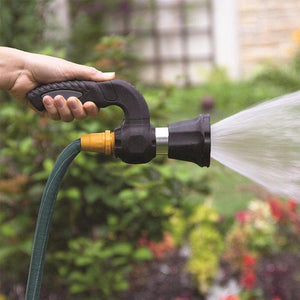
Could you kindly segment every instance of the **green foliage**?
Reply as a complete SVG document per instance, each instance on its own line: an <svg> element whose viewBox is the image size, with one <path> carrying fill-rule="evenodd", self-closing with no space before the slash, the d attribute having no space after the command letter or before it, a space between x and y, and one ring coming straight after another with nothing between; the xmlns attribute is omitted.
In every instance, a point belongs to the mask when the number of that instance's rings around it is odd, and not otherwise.
<svg viewBox="0 0 300 300"><path fill-rule="evenodd" d="M99 39L93 49L93 60L95 66L103 71L115 71L119 79L126 79L129 81L136 81L137 77L137 72L133 72L136 68L138 60L138 57L129 50L133 37L129 35L124 37L125 36L110 35L112 36L104 36Z"/></svg>
<svg viewBox="0 0 300 300"><path fill-rule="evenodd" d="M133 269L132 262L138 263L152 258L151 252L146 248L141 248L135 249L131 242L121 241L117 243L100 240L94 240L82 237L68 242L68 247L69 251L56 252L53 258L60 263L58 271L61 277L66 279L70 286L70 292L73 294L79 294L83 292L87 292L91 295L93 294L99 298L107 299L107 297L112 295L116 292L122 291L128 289L128 283L124 276L128 274Z"/></svg>
<svg viewBox="0 0 300 300"><path fill-rule="evenodd" d="M194 211L188 218L182 214L182 211L177 210L173 211L173 216L170 221L172 231L175 241L182 243L185 239L185 236L188 236L187 241L191 249L190 256L185 269L192 274L198 288L201 293L205 294L212 283L219 269L219 259L224 247L224 242L219 227L219 222L220 216L209 200L206 200L204 203L196 207Z"/></svg>
<svg viewBox="0 0 300 300"><path fill-rule="evenodd" d="M189 242L191 249L191 254L187 266L187 270L191 272L196 280L199 291L206 293L213 281L219 269L219 258L224 246L223 239L217 227L219 216L217 212L210 203L206 202L204 204L198 207L193 215L189 219L189 221L192 226L189 236Z"/></svg>
<svg viewBox="0 0 300 300"><path fill-rule="evenodd" d="M34 0L26 0L22 1L21 6L19 1L1 0L0 7L0 45L3 46L13 47L24 50L31 51L40 47L43 37L43 30L45 26L45 22L43 13L43 9L50 0L44 0L40 1Z"/></svg>
<svg viewBox="0 0 300 300"><path fill-rule="evenodd" d="M261 87L266 86L276 87L280 90L284 90L283 94L284 93L295 91L299 90L300 84L300 50L298 49L295 56L291 60L291 61L283 65L281 64L272 63L266 64L262 70L253 78L252 83Z"/></svg>
<svg viewBox="0 0 300 300"><path fill-rule="evenodd" d="M68 55L71 60L81 63L85 63L88 61L93 61L94 57L93 48L108 31L112 31L107 26L107 16L111 16L117 13L119 14L119 18L121 18L127 13L127 9L130 9L131 0L114 0L116 1L104 0L100 1L96 0L70 0L71 20L72 29L68 49Z"/></svg>

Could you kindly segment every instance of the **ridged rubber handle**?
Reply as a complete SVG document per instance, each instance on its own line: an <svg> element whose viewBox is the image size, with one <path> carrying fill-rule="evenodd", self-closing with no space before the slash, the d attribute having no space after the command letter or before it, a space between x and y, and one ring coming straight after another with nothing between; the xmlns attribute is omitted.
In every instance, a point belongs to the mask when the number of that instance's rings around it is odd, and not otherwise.
<svg viewBox="0 0 300 300"><path fill-rule="evenodd" d="M45 110L42 100L44 96L49 95L53 97L60 95L66 98L66 99L72 96L76 97L83 103L90 101L94 102L99 108L106 107L110 105L116 105L121 107L124 112L126 120L134 120L149 119L149 112L145 100L139 91L132 85L125 81L116 79L109 81L98 82L90 81L68 81L48 84L40 86L31 91L27 95L27 97L35 108L41 111Z"/></svg>
<svg viewBox="0 0 300 300"><path fill-rule="evenodd" d="M116 97L113 92L113 88L109 88L107 93L107 88L104 87L112 85L111 81L98 83L93 81L66 81L64 82L51 83L49 84L40 86L28 93L27 96L31 102L39 111L43 111L45 109L42 100L44 96L49 95L54 98L55 96L60 95L66 98L73 96L77 97L83 103L87 101L91 101L95 102L98 107L103 107L106 101L114 100ZM101 88L103 85L104 89Z"/></svg>

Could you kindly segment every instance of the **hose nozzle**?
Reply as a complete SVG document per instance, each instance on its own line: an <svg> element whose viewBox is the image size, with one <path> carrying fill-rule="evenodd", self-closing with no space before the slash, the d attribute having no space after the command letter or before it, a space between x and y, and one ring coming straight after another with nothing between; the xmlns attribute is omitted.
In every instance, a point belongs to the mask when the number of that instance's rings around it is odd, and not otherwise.
<svg viewBox="0 0 300 300"><path fill-rule="evenodd" d="M113 153L115 145L115 139L114 132L111 133L108 129L104 132L100 133L94 133L88 134L81 136L81 150L84 151L89 151L93 152L104 153L105 155L109 155Z"/></svg>
<svg viewBox="0 0 300 300"><path fill-rule="evenodd" d="M199 116L191 120L182 121L169 124L167 128L156 128L156 146L157 154L168 154L168 158L193 162L202 167L209 167L210 163L211 138L210 133L210 115L199 115ZM163 150L167 148L167 152Z"/></svg>

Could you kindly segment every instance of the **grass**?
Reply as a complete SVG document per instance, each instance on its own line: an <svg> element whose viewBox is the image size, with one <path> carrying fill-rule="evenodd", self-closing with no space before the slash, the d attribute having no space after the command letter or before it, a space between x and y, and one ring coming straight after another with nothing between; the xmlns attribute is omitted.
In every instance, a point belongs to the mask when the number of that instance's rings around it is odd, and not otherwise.
<svg viewBox="0 0 300 300"><path fill-rule="evenodd" d="M215 161L213 161L210 170L207 172L211 172L213 179L211 183L213 197L215 206L222 215L229 216L240 210L246 209L249 201L255 197L254 193L252 192L256 190L256 184L251 181L245 177L226 167Z"/></svg>

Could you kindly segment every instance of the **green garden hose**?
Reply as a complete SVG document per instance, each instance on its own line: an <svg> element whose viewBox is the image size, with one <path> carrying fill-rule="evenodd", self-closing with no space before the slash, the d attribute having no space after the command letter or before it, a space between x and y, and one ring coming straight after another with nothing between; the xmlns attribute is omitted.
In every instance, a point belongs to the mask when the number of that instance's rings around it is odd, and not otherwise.
<svg viewBox="0 0 300 300"><path fill-rule="evenodd" d="M30 265L25 298L27 300L38 300L40 296L46 249L54 206L56 201L57 194L63 178L70 164L81 150L81 146L80 139L78 139L69 144L58 157L48 180L42 197L36 227L33 244L33 247Z"/></svg>

